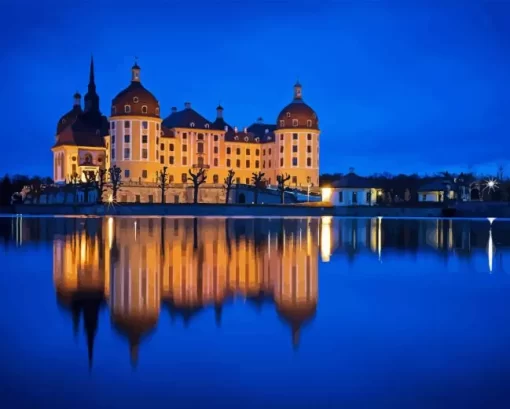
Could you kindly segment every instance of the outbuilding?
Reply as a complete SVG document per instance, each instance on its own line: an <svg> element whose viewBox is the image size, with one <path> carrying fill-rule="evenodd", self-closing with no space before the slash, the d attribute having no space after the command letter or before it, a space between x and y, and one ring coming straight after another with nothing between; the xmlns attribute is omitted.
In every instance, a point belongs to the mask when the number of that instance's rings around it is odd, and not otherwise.
<svg viewBox="0 0 510 409"><path fill-rule="evenodd" d="M382 198L383 192L381 188L377 187L371 179L359 176L352 172L350 172L342 177L341 179L336 181L331 184L331 187L324 187L321 189L322 193L322 201L327 202L334 206L372 206L378 203L378 198Z"/></svg>

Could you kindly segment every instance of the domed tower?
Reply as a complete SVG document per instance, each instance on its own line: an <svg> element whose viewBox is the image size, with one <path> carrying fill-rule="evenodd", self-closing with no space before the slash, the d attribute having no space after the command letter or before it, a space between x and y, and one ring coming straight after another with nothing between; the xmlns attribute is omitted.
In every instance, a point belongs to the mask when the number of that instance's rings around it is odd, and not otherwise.
<svg viewBox="0 0 510 409"><path fill-rule="evenodd" d="M151 182L155 181L156 172L160 170L160 154L159 150L161 129L160 108L159 103L155 96L142 85L140 77L141 67L135 62L131 70L131 83L114 98L112 102L110 122L111 146L110 151L111 163L116 165L122 169L122 177L124 181Z"/></svg>
<svg viewBox="0 0 510 409"><path fill-rule="evenodd" d="M277 148L277 154L276 163L274 167L277 175L286 173L291 176L289 183L292 186L296 186L307 187L309 183L314 186L318 186L319 168L319 137L320 133L318 116L312 108L304 102L302 94L302 86L298 81L294 86L294 97L291 103L284 107L278 115L275 134L275 140Z"/></svg>

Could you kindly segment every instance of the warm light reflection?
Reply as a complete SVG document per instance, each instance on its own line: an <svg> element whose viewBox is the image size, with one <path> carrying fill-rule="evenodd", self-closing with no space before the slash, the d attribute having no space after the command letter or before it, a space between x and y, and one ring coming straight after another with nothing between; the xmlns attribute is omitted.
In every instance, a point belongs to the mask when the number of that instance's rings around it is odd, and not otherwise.
<svg viewBox="0 0 510 409"><path fill-rule="evenodd" d="M382 218L380 215L378 218L377 238L377 247L378 257L379 261L381 261L382 251Z"/></svg>
<svg viewBox="0 0 510 409"><path fill-rule="evenodd" d="M321 258L323 262L329 262L331 253L331 226L332 216L323 216L321 219L321 244L320 242L321 250Z"/></svg>
<svg viewBox="0 0 510 409"><path fill-rule="evenodd" d="M108 242L109 248L111 251L113 240L113 230L114 222L112 217L109 217L107 221L108 227Z"/></svg>
<svg viewBox="0 0 510 409"><path fill-rule="evenodd" d="M492 229L489 229L489 237L487 247L488 263L489 267L489 271L492 272L493 270L493 259L495 251L495 247L493 243L492 234Z"/></svg>
<svg viewBox="0 0 510 409"><path fill-rule="evenodd" d="M321 189L322 197L322 201L330 201L332 194L333 190L331 189L333 188L325 187Z"/></svg>

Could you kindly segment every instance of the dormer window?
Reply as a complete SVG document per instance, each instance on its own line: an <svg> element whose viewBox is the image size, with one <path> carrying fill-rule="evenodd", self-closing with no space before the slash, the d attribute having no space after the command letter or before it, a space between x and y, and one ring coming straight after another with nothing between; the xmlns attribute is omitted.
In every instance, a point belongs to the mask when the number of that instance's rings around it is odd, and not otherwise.
<svg viewBox="0 0 510 409"><path fill-rule="evenodd" d="M287 112L286 115L289 119L291 115L290 112Z"/></svg>
<svg viewBox="0 0 510 409"><path fill-rule="evenodd" d="M131 111L131 106L129 105L125 105L124 110L125 113L130 113Z"/></svg>
<svg viewBox="0 0 510 409"><path fill-rule="evenodd" d="M134 103L138 103L139 101L139 99L136 95L134 98L133 96L133 101Z"/></svg>
<svg viewBox="0 0 510 409"><path fill-rule="evenodd" d="M142 112L142 113L146 114L148 111L148 109L146 105L143 105L141 110Z"/></svg>
<svg viewBox="0 0 510 409"><path fill-rule="evenodd" d="M280 120L280 127L284 127L285 125L285 121L284 120Z"/></svg>
<svg viewBox="0 0 510 409"><path fill-rule="evenodd" d="M64 117L61 122L63 125L66 121L66 120Z"/></svg>
<svg viewBox="0 0 510 409"><path fill-rule="evenodd" d="M205 129L209 129L209 124L205 124Z"/></svg>
<svg viewBox="0 0 510 409"><path fill-rule="evenodd" d="M298 120L297 119L293 119L292 123L294 127L297 127L298 125Z"/></svg>
<svg viewBox="0 0 510 409"><path fill-rule="evenodd" d="M156 107L155 112L156 115L159 115L160 111L159 107Z"/></svg>
<svg viewBox="0 0 510 409"><path fill-rule="evenodd" d="M244 141L247 142L248 142L249 139L248 136L245 136Z"/></svg>
<svg viewBox="0 0 510 409"><path fill-rule="evenodd" d="M255 139L256 142L259 142L260 140L259 136L258 138L257 136Z"/></svg>
<svg viewBox="0 0 510 409"><path fill-rule="evenodd" d="M307 127L312 127L312 120L307 120Z"/></svg>
<svg viewBox="0 0 510 409"><path fill-rule="evenodd" d="M112 106L111 110L112 114L115 114L116 112L116 107L114 106Z"/></svg>
<svg viewBox="0 0 510 409"><path fill-rule="evenodd" d="M195 123L193 122L191 122L190 125L191 128L195 127Z"/></svg>
<svg viewBox="0 0 510 409"><path fill-rule="evenodd" d="M234 138L235 141L236 139L236 141L240 138L236 135Z"/></svg>

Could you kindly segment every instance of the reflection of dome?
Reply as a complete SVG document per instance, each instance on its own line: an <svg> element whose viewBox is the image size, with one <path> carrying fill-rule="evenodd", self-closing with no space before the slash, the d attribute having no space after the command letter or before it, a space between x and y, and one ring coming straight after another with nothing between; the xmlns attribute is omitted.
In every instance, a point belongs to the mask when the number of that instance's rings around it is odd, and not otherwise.
<svg viewBox="0 0 510 409"><path fill-rule="evenodd" d="M140 71L140 67L136 64L132 68L132 79L131 84L117 95L112 102L112 116L118 115L121 116L136 116L159 117L160 115L159 103L155 96L141 84L139 75Z"/></svg>
<svg viewBox="0 0 510 409"><path fill-rule="evenodd" d="M158 321L159 315L158 313L147 313L136 315L113 313L112 314L112 320L115 327L119 332L128 338L132 365L136 366L138 359L138 351L140 343L143 337L149 334L156 326Z"/></svg>
<svg viewBox="0 0 510 409"><path fill-rule="evenodd" d="M296 83L294 87L294 99L291 103L284 107L278 116L277 121L277 129L288 128L301 128L318 129L318 117L313 109L303 101L301 92L302 88L300 83Z"/></svg>
<svg viewBox="0 0 510 409"><path fill-rule="evenodd" d="M283 303L277 306L278 315L291 326L293 344L296 348L299 342L300 330L303 325L313 319L316 313L317 305L315 301L311 302L307 302L292 304L294 303Z"/></svg>

